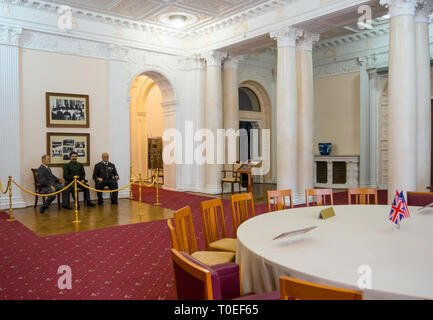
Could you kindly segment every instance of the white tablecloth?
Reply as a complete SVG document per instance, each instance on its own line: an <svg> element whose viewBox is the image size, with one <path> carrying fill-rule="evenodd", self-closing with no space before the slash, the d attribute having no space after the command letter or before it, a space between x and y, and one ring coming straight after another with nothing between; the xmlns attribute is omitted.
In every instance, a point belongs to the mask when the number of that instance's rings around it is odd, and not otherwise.
<svg viewBox="0 0 433 320"><path fill-rule="evenodd" d="M412 218L402 220L400 230L394 230L394 224L388 220L390 206L361 205L333 206L336 216L322 221L317 218L320 210L329 207L305 207L264 214L248 220L241 225L237 232L238 239L236 260L241 266L243 292L265 292L279 289L279 276L284 275L311 282L351 289L359 290L358 281L362 275L358 273L358 269L362 264L371 267L372 289L364 289L364 299L433 299L433 209L427 209L417 212L417 207L409 207ZM273 240L278 234L317 225L317 228L305 234L283 239Z"/></svg>

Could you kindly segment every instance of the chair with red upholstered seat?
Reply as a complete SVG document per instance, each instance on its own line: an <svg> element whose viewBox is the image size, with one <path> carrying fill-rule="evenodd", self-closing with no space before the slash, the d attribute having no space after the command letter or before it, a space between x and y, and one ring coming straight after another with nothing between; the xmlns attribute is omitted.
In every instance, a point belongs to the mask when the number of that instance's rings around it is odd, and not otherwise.
<svg viewBox="0 0 433 320"><path fill-rule="evenodd" d="M181 300L227 300L234 299L259 300L279 300L280 296L279 291L255 295L248 295L242 296L241 291L239 271L239 265L235 263L226 263L212 266L208 266L195 259L190 255L172 248L171 251L171 257L173 265L175 292L176 299Z"/></svg>
<svg viewBox="0 0 433 320"><path fill-rule="evenodd" d="M425 206L433 202L433 193L431 192L416 192L408 191L407 194L407 204L410 206Z"/></svg>

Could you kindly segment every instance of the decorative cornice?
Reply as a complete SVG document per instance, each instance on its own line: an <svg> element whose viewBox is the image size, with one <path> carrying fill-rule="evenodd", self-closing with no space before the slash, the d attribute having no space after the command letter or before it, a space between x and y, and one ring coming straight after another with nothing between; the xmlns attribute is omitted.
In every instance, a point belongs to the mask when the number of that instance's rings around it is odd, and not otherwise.
<svg viewBox="0 0 433 320"><path fill-rule="evenodd" d="M277 42L278 48L290 46L295 47L297 39L303 35L303 31L300 29L295 27L287 26L283 28L282 29L271 32L270 33L270 37L276 40L277 40Z"/></svg>
<svg viewBox="0 0 433 320"><path fill-rule="evenodd" d="M19 44L20 37L22 34L22 28L19 28L0 24L0 44L2 44L14 46L18 46Z"/></svg>
<svg viewBox="0 0 433 320"><path fill-rule="evenodd" d="M380 5L384 6L384 7L388 8L390 16L390 18L403 15L415 15L415 11L417 6L418 6L418 0L380 0Z"/></svg>
<svg viewBox="0 0 433 320"><path fill-rule="evenodd" d="M180 66L180 69L185 70L190 70L205 69L206 67L205 61L203 59L201 55L197 54L192 54L194 55L186 56L182 56L178 57L178 62Z"/></svg>
<svg viewBox="0 0 433 320"><path fill-rule="evenodd" d="M427 23L427 25L430 21L429 17L433 10L433 1L431 0L423 0L425 1L420 1L419 4L418 8L416 9L415 22L416 23Z"/></svg>
<svg viewBox="0 0 433 320"><path fill-rule="evenodd" d="M204 60L205 58L208 67L211 66L217 66L221 67L222 60L227 57L227 53L219 51L213 50L212 50L201 55Z"/></svg>
<svg viewBox="0 0 433 320"><path fill-rule="evenodd" d="M303 34L302 38L299 39L297 43L297 50L302 51L312 51L313 47L313 44L319 41L320 37L320 34L317 34L306 31L304 31Z"/></svg>

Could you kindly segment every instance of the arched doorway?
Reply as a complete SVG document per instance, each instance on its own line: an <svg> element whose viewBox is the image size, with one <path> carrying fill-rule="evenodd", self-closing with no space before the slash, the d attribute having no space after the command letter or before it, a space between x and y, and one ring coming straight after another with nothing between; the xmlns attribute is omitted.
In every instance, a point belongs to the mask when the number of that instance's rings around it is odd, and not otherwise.
<svg viewBox="0 0 433 320"><path fill-rule="evenodd" d="M152 173L151 169L162 168L164 173L164 184L163 188L172 190L176 189L177 182L176 175L176 164L171 164L167 165L162 162L162 151L164 144L162 137L165 130L172 128L176 128L176 116L178 103L175 99L175 94L172 86L166 77L160 73L155 71L149 71L137 75L132 81L130 88L130 126L131 146L130 150L131 156L131 165L132 171L136 174L141 173L143 177L148 177Z"/></svg>
<svg viewBox="0 0 433 320"><path fill-rule="evenodd" d="M273 182L273 160L272 135L272 107L270 98L265 88L258 82L251 80L246 80L238 85L239 93L239 129L243 128L249 131L248 129L269 129L271 132L270 137L270 141L262 141L259 133L258 142L259 151L262 149L262 145L267 144L270 146L270 169L267 175L263 177L256 177L257 181L254 182L269 183ZM239 155L241 162L244 157L251 158L251 149L247 146L240 145L240 151ZM249 141L250 145L254 144L253 137L249 136L245 141Z"/></svg>

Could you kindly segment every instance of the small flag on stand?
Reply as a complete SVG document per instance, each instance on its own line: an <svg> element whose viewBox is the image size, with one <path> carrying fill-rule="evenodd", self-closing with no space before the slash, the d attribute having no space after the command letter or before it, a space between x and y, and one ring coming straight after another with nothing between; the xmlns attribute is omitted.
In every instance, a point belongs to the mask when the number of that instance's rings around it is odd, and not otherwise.
<svg viewBox="0 0 433 320"><path fill-rule="evenodd" d="M403 191L400 192L396 191L396 194L394 199L389 217L389 221L390 220L395 224L399 226L402 219L411 217L403 194Z"/></svg>

